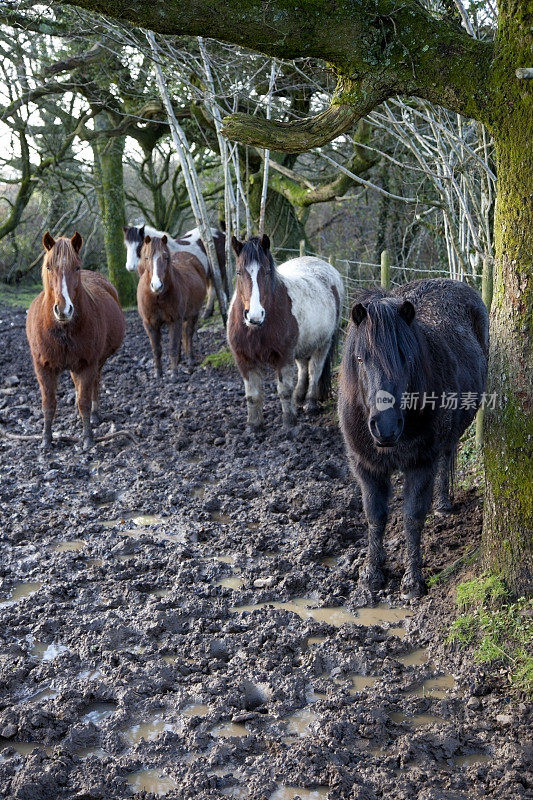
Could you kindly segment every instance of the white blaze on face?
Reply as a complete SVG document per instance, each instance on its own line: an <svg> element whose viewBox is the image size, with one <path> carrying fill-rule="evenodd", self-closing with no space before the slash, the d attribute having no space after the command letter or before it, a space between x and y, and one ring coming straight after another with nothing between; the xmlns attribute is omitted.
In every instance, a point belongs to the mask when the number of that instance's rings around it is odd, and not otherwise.
<svg viewBox="0 0 533 800"><path fill-rule="evenodd" d="M71 300L69 294L66 279L64 271L62 275L61 292L63 297L64 303L64 310L63 312L66 317L70 317L72 315L74 308Z"/></svg>
<svg viewBox="0 0 533 800"><path fill-rule="evenodd" d="M126 262L126 269L131 272L137 271L138 264L137 247L137 242L126 242L127 257Z"/></svg>
<svg viewBox="0 0 533 800"><path fill-rule="evenodd" d="M163 285L159 277L158 272L158 268L159 256L153 256L153 268L151 282L151 289L155 292L160 291Z"/></svg>
<svg viewBox="0 0 533 800"><path fill-rule="evenodd" d="M246 320L247 324L259 324L263 322L265 317L265 310L261 304L258 282L258 273L261 266L256 262L251 262L246 268L251 277L252 287L249 308Z"/></svg>

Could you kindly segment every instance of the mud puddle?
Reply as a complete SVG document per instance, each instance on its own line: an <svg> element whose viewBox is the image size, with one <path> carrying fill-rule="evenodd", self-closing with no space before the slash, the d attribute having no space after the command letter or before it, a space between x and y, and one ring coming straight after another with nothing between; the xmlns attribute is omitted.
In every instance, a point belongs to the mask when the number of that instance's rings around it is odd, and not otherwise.
<svg viewBox="0 0 533 800"><path fill-rule="evenodd" d="M9 607L21 602L25 599L30 597L37 593L42 586L42 582L23 582L15 585L6 599L0 602L0 607Z"/></svg>
<svg viewBox="0 0 533 800"><path fill-rule="evenodd" d="M177 787L177 782L166 774L157 769L143 769L130 774L127 778L128 783L136 793L141 792L151 793L158 797L164 796Z"/></svg>

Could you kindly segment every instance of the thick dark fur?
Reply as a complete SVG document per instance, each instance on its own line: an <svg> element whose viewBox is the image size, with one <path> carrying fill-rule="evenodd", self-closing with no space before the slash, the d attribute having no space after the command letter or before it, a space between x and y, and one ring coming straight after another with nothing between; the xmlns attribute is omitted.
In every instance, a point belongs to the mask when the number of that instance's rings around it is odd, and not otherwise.
<svg viewBox="0 0 533 800"><path fill-rule="evenodd" d="M84 430L84 448L91 447L93 440L91 420L98 421L98 399L101 370L105 362L121 345L125 332L125 320L115 288L102 274L81 269L79 252L83 240L77 232L71 239L60 237L55 241L48 232L42 239L46 252L42 270L43 290L33 301L28 311L26 329L36 376L40 386L44 419L43 446L48 450L52 441L52 423L56 409L56 391L58 376L64 370L70 371L76 390L77 403ZM58 321L54 314L54 306L62 303L61 285L64 276L75 312L70 320Z"/></svg>
<svg viewBox="0 0 533 800"><path fill-rule="evenodd" d="M435 507L443 512L449 510L449 476L453 468L458 439L473 420L477 408L461 409L461 394L467 392L475 393L479 401L485 389L488 345L488 314L478 294L464 283L439 279L418 281L399 288L388 294L379 289L362 293L353 308L342 360L339 393L339 418L351 466L362 490L363 502L369 526L369 552L360 579L362 585L372 593L382 587L384 579L382 538L387 520L391 473L398 469L404 472L404 522L407 545L407 568L402 585L406 596L416 596L426 591L421 571L420 535L432 498L435 483ZM372 398L372 381L385 384L396 399L394 423L401 432L394 446L378 446L371 429L373 419L384 425ZM400 392L436 394L435 408L399 410ZM458 409L440 408L442 393L458 395Z"/></svg>

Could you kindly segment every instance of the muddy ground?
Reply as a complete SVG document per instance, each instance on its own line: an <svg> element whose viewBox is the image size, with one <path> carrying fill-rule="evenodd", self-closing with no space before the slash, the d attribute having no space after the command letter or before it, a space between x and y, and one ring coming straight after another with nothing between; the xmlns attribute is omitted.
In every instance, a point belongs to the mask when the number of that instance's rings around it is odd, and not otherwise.
<svg viewBox="0 0 533 800"><path fill-rule="evenodd" d="M73 444L57 443L51 455L42 458L38 441L0 440L1 473L0 694L0 797L32 800L150 797L146 790L171 798L327 799L452 800L531 798L531 711L507 695L504 682L487 677L471 659L442 646L452 605L453 582L436 587L424 601L402 607L398 594L402 548L399 499L394 501L387 545L390 568L388 590L376 610L354 608L355 586L366 543L363 519L346 466L340 434L332 418L304 418L289 437L280 430L280 410L272 383L267 392L265 433L257 438L245 434L245 402L236 370L181 369L179 382L154 382L148 343L135 312L130 312L125 346L105 368L102 397L105 420L96 433L127 427L139 440L115 439L84 455ZM24 332L24 311L1 308L0 420L10 432L41 432L40 404ZM430 516L424 539L425 574L437 573L479 542L480 501L474 492L458 494L455 514L444 521ZM70 378L63 376L55 432L80 434ZM198 338L201 358L223 345L222 332L204 327Z"/></svg>

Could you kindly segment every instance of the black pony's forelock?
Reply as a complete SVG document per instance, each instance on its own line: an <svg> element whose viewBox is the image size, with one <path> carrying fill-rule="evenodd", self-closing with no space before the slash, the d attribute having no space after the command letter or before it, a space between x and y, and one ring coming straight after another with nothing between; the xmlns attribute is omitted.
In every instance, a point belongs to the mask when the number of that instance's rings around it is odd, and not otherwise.
<svg viewBox="0 0 533 800"><path fill-rule="evenodd" d="M422 391L425 386L425 379L427 366L423 341L419 334L416 318L410 325L399 314L400 303L396 300L388 297L384 291L378 290L371 294L367 292L357 299L364 305L367 313L357 329L355 341L362 337L366 354L373 360L378 362L388 378L393 380L408 371L410 389Z"/></svg>
<svg viewBox="0 0 533 800"><path fill-rule="evenodd" d="M263 264L262 254L267 259L270 269L270 274L273 281L277 280L277 274L273 257L270 251L271 250L265 251L261 245L261 239L256 236L252 236L244 243L239 258L241 264L246 267L250 263L255 260L260 264Z"/></svg>

